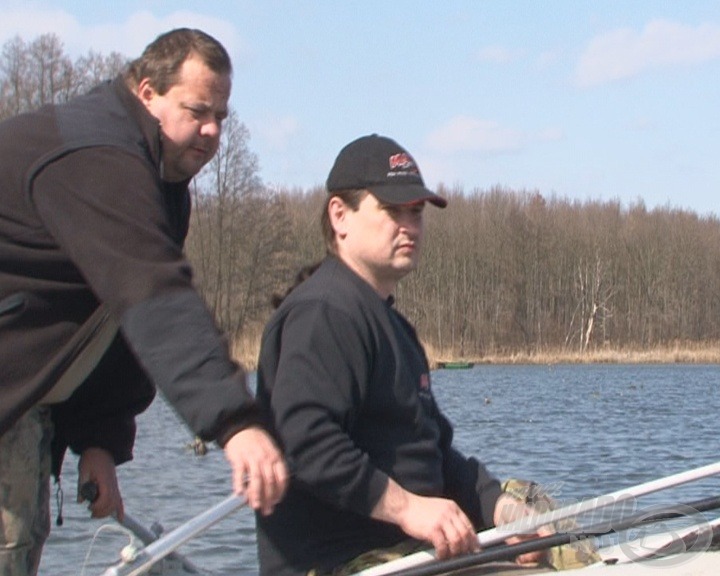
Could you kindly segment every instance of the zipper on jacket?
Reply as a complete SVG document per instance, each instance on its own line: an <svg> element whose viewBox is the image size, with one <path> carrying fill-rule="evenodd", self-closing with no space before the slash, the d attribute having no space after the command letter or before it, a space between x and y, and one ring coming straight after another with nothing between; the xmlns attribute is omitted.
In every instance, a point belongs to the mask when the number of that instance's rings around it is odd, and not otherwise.
<svg viewBox="0 0 720 576"><path fill-rule="evenodd" d="M23 293L17 293L0 300L0 316L14 312L24 307L27 302L27 296Z"/></svg>

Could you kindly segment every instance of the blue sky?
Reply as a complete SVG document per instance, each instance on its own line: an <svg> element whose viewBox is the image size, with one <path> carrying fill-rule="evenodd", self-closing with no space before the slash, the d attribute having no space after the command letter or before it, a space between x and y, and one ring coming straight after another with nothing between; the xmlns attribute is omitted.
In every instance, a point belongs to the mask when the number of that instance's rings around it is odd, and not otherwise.
<svg viewBox="0 0 720 576"><path fill-rule="evenodd" d="M648 208L667 206L720 216L720 3L716 0L491 0L396 1L350 0L75 1L0 0L0 44L17 35L28 41L47 31L58 34L72 58L93 51L137 56L157 34L179 25L201 28L223 41L233 57L235 72L231 103L251 133L250 147L259 157L261 179L271 185L306 188L322 184L339 149L358 136L375 132L394 138L414 155L429 186L458 185L468 191L498 185L576 200L620 200L625 207L642 199Z"/></svg>

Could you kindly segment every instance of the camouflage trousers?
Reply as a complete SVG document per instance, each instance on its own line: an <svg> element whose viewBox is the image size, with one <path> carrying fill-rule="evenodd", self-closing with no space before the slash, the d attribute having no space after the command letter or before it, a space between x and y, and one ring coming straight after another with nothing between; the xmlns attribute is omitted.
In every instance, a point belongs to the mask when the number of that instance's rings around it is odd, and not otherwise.
<svg viewBox="0 0 720 576"><path fill-rule="evenodd" d="M35 576L38 570L42 549L50 530L49 498L50 494L50 443L52 436L52 425L48 407L35 407L26 413L13 427L0 437L0 576Z"/></svg>
<svg viewBox="0 0 720 576"><path fill-rule="evenodd" d="M571 543L551 548L546 553L544 563L555 570L577 569L601 561L600 557L594 544L588 539L579 539ZM502 488L504 492L527 504L540 513L544 513L556 508L556 503L540 486L532 482L522 480L512 479L503 483ZM551 527L554 533L570 533L578 527L574 519L564 519L553 523Z"/></svg>
<svg viewBox="0 0 720 576"><path fill-rule="evenodd" d="M407 540L391 547L371 550L360 555L349 562L334 569L330 572L322 572L314 569L308 572L307 576L349 576L361 571L383 563L395 560L422 550L427 549L427 545L423 542L419 542L414 540Z"/></svg>
<svg viewBox="0 0 720 576"><path fill-rule="evenodd" d="M400 558L427 548L426 544L409 540L392 547L372 550L364 553L345 564L336 568L328 573L312 570L306 576L348 576L380 564ZM588 540L579 540L573 543L552 548L547 551L543 565L553 571L579 568L600 561L600 557L594 545ZM511 479L502 484L502 490L515 498L531 506L541 513L546 512L555 508L555 502L537 484L523 480ZM571 520L563 520L555 523L552 529L565 532L572 530L576 524Z"/></svg>

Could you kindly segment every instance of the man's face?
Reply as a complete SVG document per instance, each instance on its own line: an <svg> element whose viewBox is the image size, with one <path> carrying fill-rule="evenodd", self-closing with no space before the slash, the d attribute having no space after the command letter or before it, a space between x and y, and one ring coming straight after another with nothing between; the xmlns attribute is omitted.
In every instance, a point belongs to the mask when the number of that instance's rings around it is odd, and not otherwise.
<svg viewBox="0 0 720 576"><path fill-rule="evenodd" d="M334 199L344 206L338 218L333 218L338 246L338 254L345 263L369 283L385 298L393 293L399 280L417 267L423 236L423 218L424 202L407 205L390 205L381 203L369 192L361 201L357 211L353 211L338 198Z"/></svg>
<svg viewBox="0 0 720 576"><path fill-rule="evenodd" d="M137 95L150 112L160 121L163 144L163 179L170 182L182 181L193 177L213 156L218 149L221 131L221 124L228 114L227 103L230 95L231 81L228 75L214 73L198 57L190 56L183 64L179 72L178 82L163 95L159 95L145 78L138 87Z"/></svg>

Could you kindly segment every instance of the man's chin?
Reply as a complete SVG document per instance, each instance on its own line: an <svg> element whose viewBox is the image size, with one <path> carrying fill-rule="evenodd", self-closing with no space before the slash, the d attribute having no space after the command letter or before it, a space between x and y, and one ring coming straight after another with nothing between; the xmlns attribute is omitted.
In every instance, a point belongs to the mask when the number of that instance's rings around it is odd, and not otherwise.
<svg viewBox="0 0 720 576"><path fill-rule="evenodd" d="M190 163L188 162L174 170L170 171L166 170L162 180L169 182L180 182L188 180L194 177L200 172L207 162L196 162Z"/></svg>
<svg viewBox="0 0 720 576"><path fill-rule="evenodd" d="M399 262L394 268L398 275L398 279L403 277L408 274L414 271L417 267L417 263L413 260L406 260L408 261Z"/></svg>

